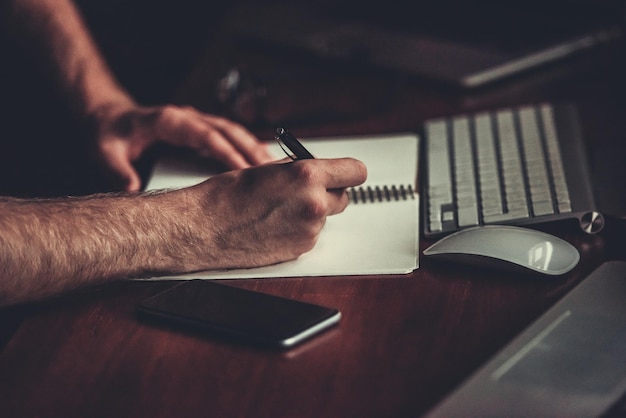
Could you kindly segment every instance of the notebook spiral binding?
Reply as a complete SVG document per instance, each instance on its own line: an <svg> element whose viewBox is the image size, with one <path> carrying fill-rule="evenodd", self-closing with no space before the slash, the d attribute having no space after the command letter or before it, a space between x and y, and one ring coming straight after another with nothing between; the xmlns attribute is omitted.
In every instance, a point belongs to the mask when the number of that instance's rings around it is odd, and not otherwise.
<svg viewBox="0 0 626 418"><path fill-rule="evenodd" d="M415 192L413 186L409 185L402 185L398 186L394 185L390 187L386 185L384 186L377 186L355 187L347 189L347 195L352 203L368 203L385 202L415 199Z"/></svg>

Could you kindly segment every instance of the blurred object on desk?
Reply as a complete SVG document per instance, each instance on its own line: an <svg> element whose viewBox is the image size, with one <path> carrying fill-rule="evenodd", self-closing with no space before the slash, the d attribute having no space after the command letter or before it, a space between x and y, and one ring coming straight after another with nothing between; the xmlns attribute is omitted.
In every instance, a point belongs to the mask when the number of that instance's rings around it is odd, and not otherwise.
<svg viewBox="0 0 626 418"><path fill-rule="evenodd" d="M249 42L316 56L323 59L348 62L356 66L371 66L426 78L465 89L477 88L528 70L545 65L622 38L624 11L624 2L616 0L563 0L508 2L481 0L469 2L454 0L424 2L364 3L345 0L337 2L306 4L299 2L285 2L252 6L245 3L233 17L230 27L233 34Z"/></svg>

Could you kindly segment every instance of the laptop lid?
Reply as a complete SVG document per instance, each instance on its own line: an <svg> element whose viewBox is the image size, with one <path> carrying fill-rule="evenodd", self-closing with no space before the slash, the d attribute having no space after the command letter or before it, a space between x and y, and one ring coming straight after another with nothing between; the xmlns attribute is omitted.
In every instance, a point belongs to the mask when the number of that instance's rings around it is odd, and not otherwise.
<svg viewBox="0 0 626 418"><path fill-rule="evenodd" d="M414 75L465 88L478 87L619 38L622 34L623 2L616 0L530 0L514 2L504 2L493 0L443 0L423 2L357 2L352 0L334 2L265 4L254 10L246 9L235 16L229 27L236 36L247 40L307 53L311 55Z"/></svg>
<svg viewBox="0 0 626 418"><path fill-rule="evenodd" d="M503 349L440 404L430 411L428 417L478 416L483 417L540 417L544 416L591 417L600 416L626 393L626 262L616 261L603 264Z"/></svg>

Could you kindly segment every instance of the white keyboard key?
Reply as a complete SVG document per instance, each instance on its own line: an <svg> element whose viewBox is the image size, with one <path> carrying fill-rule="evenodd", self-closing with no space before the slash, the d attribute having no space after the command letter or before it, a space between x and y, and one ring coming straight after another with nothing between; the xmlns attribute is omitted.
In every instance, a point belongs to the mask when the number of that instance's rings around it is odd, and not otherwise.
<svg viewBox="0 0 626 418"><path fill-rule="evenodd" d="M536 216L538 216L554 214L554 209L552 201L548 201L532 202L533 214Z"/></svg>
<svg viewBox="0 0 626 418"><path fill-rule="evenodd" d="M460 227L475 226L479 225L478 209L477 206L469 206L471 207L459 208L457 212L458 218L458 223Z"/></svg>
<svg viewBox="0 0 626 418"><path fill-rule="evenodd" d="M501 222L517 220L527 218L529 217L528 211L521 210L519 211L514 211L498 215L494 215L484 216L485 223L497 223Z"/></svg>

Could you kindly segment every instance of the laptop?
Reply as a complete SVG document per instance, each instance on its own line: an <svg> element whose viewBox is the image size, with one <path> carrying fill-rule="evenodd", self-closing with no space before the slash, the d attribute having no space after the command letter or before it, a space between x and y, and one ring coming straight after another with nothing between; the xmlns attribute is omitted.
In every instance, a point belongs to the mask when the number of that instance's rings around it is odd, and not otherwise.
<svg viewBox="0 0 626 418"><path fill-rule="evenodd" d="M239 11L227 26L237 38L291 51L299 51L312 56L352 63L358 66L384 69L434 80L465 89L476 88L510 76L622 38L625 5L622 0L532 0L505 2L494 0L442 0L417 2L407 1L393 2L341 0L337 1L262 3L256 7L249 5Z"/></svg>
<svg viewBox="0 0 626 418"><path fill-rule="evenodd" d="M427 414L428 418L469 416L476 417L626 417L626 261L611 261L603 264L512 341Z"/></svg>

